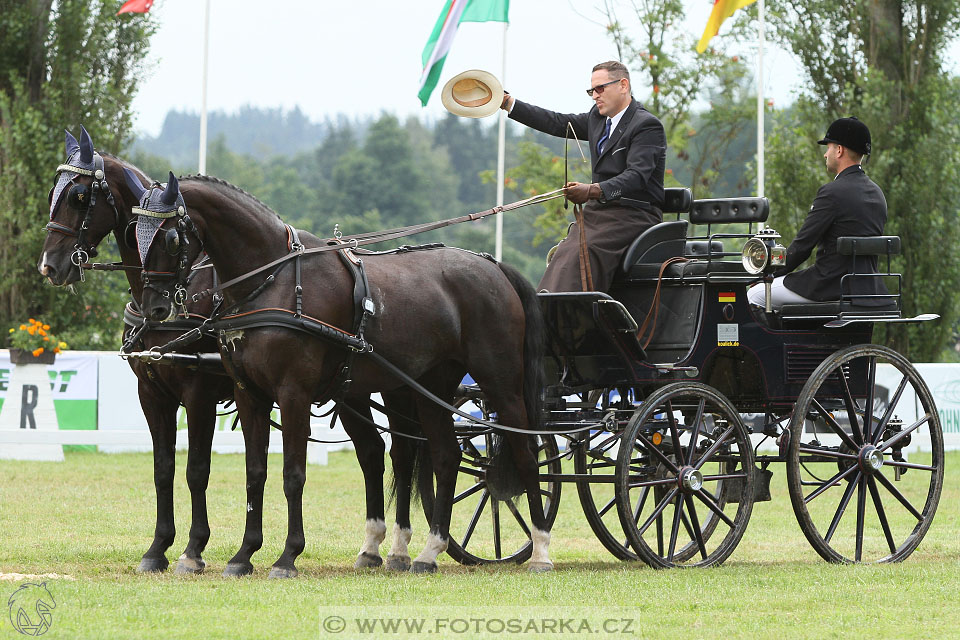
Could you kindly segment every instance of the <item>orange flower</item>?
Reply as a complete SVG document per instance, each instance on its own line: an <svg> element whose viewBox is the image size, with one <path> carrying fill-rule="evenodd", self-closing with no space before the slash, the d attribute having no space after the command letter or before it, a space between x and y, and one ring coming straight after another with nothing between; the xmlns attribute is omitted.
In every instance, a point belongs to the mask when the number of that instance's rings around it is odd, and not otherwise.
<svg viewBox="0 0 960 640"><path fill-rule="evenodd" d="M32 356L37 357L41 354L42 354L44 350L42 346L32 351Z"/></svg>
<svg viewBox="0 0 960 640"><path fill-rule="evenodd" d="M27 326L23 324L22 323L19 327L20 330L26 330L27 328Z"/></svg>
<svg viewBox="0 0 960 640"><path fill-rule="evenodd" d="M38 328L37 331L38 332L40 336L45 336L47 335L43 328Z"/></svg>
<svg viewBox="0 0 960 640"><path fill-rule="evenodd" d="M49 341L49 337L45 336L43 337L43 341L47 342Z"/></svg>
<svg viewBox="0 0 960 640"><path fill-rule="evenodd" d="M61 353L61 351L59 347L55 347L53 350L54 353L57 354Z"/></svg>
<svg viewBox="0 0 960 640"><path fill-rule="evenodd" d="M50 325L46 324L43 324L42 327L43 330L48 331L50 330Z"/></svg>
<svg viewBox="0 0 960 640"><path fill-rule="evenodd" d="M35 326L31 326L26 329L29 334L31 335L35 335L36 333L36 328Z"/></svg>
<svg viewBox="0 0 960 640"><path fill-rule="evenodd" d="M660 91L659 85L654 85L653 89L654 93L659 93Z"/></svg>
<svg viewBox="0 0 960 640"><path fill-rule="evenodd" d="M32 318L31 318L27 321L31 324L35 324L36 322L36 320Z"/></svg>

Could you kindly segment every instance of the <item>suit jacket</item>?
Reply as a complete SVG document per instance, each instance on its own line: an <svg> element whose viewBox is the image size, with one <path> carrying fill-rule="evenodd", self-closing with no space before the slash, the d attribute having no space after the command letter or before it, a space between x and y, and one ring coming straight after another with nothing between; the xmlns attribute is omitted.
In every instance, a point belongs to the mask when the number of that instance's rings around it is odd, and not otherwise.
<svg viewBox="0 0 960 640"><path fill-rule="evenodd" d="M532 128L557 137L566 137L569 122L578 138L588 140L591 154L592 181L599 184L603 194L599 202L600 207L607 205L638 209L659 211L663 206L666 141L664 129L659 119L642 107L634 98L604 146L604 152L598 156L596 146L606 127L606 117L601 115L595 105L588 113L574 114L561 114L516 100L509 117Z"/></svg>
<svg viewBox="0 0 960 640"><path fill-rule="evenodd" d="M881 190L858 165L849 167L840 173L835 180L821 187L799 232L788 248L785 265L778 270L776 275L786 275L784 285L793 292L812 300L822 301L839 300L842 293L865 294L886 294L887 290L880 278L848 278L841 292L841 278L855 269L858 273L877 273L877 256L858 256L854 264L851 257L837 254L836 239L843 236L882 236L887 215L887 205ZM866 306L879 306L889 304L889 299L856 299L856 304ZM808 258L814 247L817 247L815 264L809 268L794 272L796 268Z"/></svg>

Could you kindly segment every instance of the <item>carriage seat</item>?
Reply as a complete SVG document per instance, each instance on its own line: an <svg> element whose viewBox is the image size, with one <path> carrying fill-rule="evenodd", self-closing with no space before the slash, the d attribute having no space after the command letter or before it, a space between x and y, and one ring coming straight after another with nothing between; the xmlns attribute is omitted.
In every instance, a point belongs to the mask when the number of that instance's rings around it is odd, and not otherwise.
<svg viewBox="0 0 960 640"><path fill-rule="evenodd" d="M900 296L899 291L894 294L844 294L843 300L822 302L810 304L784 304L779 311L783 320L806 318L835 318L841 315L850 316L862 315L871 316L900 316ZM849 256L854 260L858 256L887 256L886 271L881 270L877 273L858 273L854 270L841 279L841 287L858 279L893 277L897 279L899 286L899 275L890 271L889 258L900 253L901 245L899 236L879 236L859 237L845 236L837 239L837 254Z"/></svg>

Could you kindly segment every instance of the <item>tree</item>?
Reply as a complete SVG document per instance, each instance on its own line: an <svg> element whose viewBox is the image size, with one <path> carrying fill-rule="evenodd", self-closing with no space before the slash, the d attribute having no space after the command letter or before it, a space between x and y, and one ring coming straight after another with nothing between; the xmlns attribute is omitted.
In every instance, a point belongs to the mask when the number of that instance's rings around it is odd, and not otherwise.
<svg viewBox="0 0 960 640"><path fill-rule="evenodd" d="M79 297L43 286L35 267L44 233L42 229L48 207L46 195L52 185L54 168L63 161L63 128L77 132L81 123L89 130L99 149L120 150L130 141L131 103L154 24L150 15L115 16L120 2L103 0L45 0L0 0L0 238L0 326L7 326L29 316L44 313L50 323L72 322L68 331L74 348L116 347L125 284L114 283L84 289Z"/></svg>
<svg viewBox="0 0 960 640"><path fill-rule="evenodd" d="M960 313L960 301L952 293L960 287L960 246L954 233L960 211L960 129L956 121L956 106L960 97L960 82L943 68L944 53L960 26L960 5L953 0L874 0L857 3L838 3L825 0L772 1L771 18L777 38L798 57L806 74L805 89L795 109L784 118L782 132L768 141L770 194L775 204L773 223L790 228L800 222L815 193L814 178L807 166L823 166L815 141L835 117L855 114L867 123L873 135L873 153L865 169L885 192L889 214L886 233L901 235L905 253L893 263L903 274L901 289L905 314L932 312L942 315L939 323L881 326L877 338L915 360L932 361L942 357ZM807 159L798 161L796 149L803 149Z"/></svg>

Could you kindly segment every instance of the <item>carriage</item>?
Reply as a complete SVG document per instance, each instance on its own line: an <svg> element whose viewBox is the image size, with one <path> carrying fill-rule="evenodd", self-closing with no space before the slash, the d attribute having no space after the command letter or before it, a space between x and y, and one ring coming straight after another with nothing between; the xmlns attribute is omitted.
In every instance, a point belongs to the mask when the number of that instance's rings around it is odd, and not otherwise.
<svg viewBox="0 0 960 640"><path fill-rule="evenodd" d="M455 406L418 399L418 419L426 432L426 411L440 428L452 409L461 417L450 445L461 459L457 489L450 492L456 458L448 461L443 505L427 490L421 494L432 534L445 531L441 515L453 507L448 553L464 564L536 560L537 530L548 531L557 513L563 484L574 483L587 520L602 544L619 559L641 559L655 567L706 566L720 563L734 551L748 523L754 502L768 500L772 463L785 462L790 498L804 534L820 555L833 562L899 561L915 550L933 520L943 481L943 444L939 418L930 393L911 363L890 349L870 344L875 324L932 320L935 316L901 317L898 276L888 269L900 241L894 237L839 239L839 254L885 256L886 274L852 273L845 278L884 278L896 285L894 294L763 311L747 305L746 287L768 280L778 251L774 233L753 227L768 218L768 202L761 198L693 201L688 189L669 189L664 210L677 218L651 227L633 242L610 292L535 294L516 272L472 252L446 250L463 277L461 304L485 303L490 316L462 312L455 321L480 327L465 343L479 350L491 386L460 385L445 372L439 379ZM289 360L261 350L245 363L256 373L281 381L294 358L310 373L317 354L329 354L337 376L310 375L330 389L379 384L392 346L413 339L399 355L432 351L443 363L457 344L438 344L436 338L457 333L451 326L434 327L432 345L417 340L417 330L434 310L408 298L399 322L372 301L366 275L331 241L305 237L316 247L305 249L296 232L257 199L219 180L196 177L184 201L173 179L156 193L169 210L145 238L161 249L149 254L132 236L147 181L119 158L95 154L85 129L79 143L67 134L67 165L61 165L40 270L57 285L80 281L97 244L112 230L125 263L101 266L126 270L135 300L144 302L144 313L130 319L129 343L166 345L138 355L141 398L155 442L158 518L155 538L139 569L162 572L172 539L173 417L178 402L187 403L191 442L197 445L187 464L196 520L177 571L203 572L201 553L209 536L204 495L215 404L232 384L217 374L222 353L229 357L237 395L247 378L236 374L237 344L246 328L264 327L266 337L288 339ZM270 397L248 393L244 429L248 460L248 513L244 544L225 572L229 576L250 573L259 531ZM546 384L521 393L510 386L519 368L518 340L514 326L489 320L513 297L513 319L543 315L547 329ZM536 463L521 447L527 486L498 482L497 426L484 418L522 425L531 405L546 414L546 430L539 432ZM375 550L383 538L383 445L370 423L354 422L354 439L368 485L368 525L365 549ZM395 265L405 264L406 282L423 298L423 278L442 252L423 247L368 260L381 284L399 280ZM284 419L284 441L292 430L291 451L304 453L313 389L308 385ZM292 518L287 547L273 569L282 577L296 575L293 561L303 548L301 524ZM331 270L314 279L314 298L305 300L300 261L309 253L323 253ZM284 468L288 506L296 516L304 478L302 455ZM244 281L248 288L231 296L214 293L211 317L197 320L185 303ZM161 326L147 318L150 298L154 320L172 319L174 302L197 327L168 343L180 324ZM183 203L204 223L208 254L227 281L219 284L198 254L203 242ZM375 312L382 326L376 354L362 336L363 319ZM399 544L405 554L410 528L406 498L398 491ZM152 368L159 357L199 371L183 377ZM364 243L408 235L410 228L363 235ZM529 525L513 502L525 489L531 506ZM497 213L503 208L419 227L417 231ZM195 343L189 356L181 348L205 336L220 340L220 353L210 344ZM358 328L352 334L307 314L320 301L316 317ZM230 310L253 304L249 311L215 317L220 303ZM428 542L426 571L442 547ZM544 540L538 568L550 568ZM303 261L303 277L323 260ZM408 464L400 445L393 464ZM691 236L691 223L707 232ZM339 294L353 286L353 300Z"/></svg>
<svg viewBox="0 0 960 640"><path fill-rule="evenodd" d="M794 513L807 540L823 558L834 563L902 561L916 548L929 527L937 506L943 479L943 441L934 399L914 367L894 350L870 343L875 324L930 321L937 316L902 317L898 275L890 272L890 258L899 252L899 237L840 238L840 255L879 255L882 274L851 273L846 279L883 277L895 293L879 296L845 295L843 300L770 311L748 305L746 289L770 277L777 253L774 234L761 228L770 211L766 198L693 200L687 189L668 189L666 211L677 217L648 229L631 244L610 293L539 293L548 331L544 404L548 432L538 438L542 498L548 521L556 517L563 484L574 484L586 518L601 544L620 560L642 560L655 568L716 565L731 555L745 531L755 502L769 500L773 464L783 462ZM495 462L489 454L491 429L462 420L457 429L463 455L448 553L463 563L523 561L530 553L529 528L510 498L485 482ZM485 413L482 390L465 385L458 402ZM691 224L707 231L699 237L689 233Z"/></svg>

